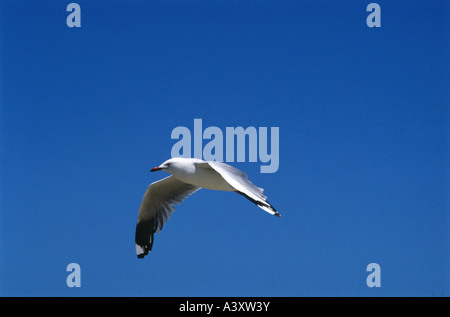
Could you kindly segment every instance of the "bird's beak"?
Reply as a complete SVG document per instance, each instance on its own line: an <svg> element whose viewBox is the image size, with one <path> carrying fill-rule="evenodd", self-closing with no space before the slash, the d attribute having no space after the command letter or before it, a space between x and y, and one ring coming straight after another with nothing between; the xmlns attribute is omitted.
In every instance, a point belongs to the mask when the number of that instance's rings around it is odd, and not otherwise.
<svg viewBox="0 0 450 317"><path fill-rule="evenodd" d="M153 168L149 171L152 172L158 171L163 169L162 168L158 166Z"/></svg>

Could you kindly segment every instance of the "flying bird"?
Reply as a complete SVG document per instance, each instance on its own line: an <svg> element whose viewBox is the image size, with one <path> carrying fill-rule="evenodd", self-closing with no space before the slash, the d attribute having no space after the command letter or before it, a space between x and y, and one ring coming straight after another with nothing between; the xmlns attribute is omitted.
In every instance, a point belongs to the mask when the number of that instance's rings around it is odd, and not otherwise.
<svg viewBox="0 0 450 317"><path fill-rule="evenodd" d="M162 170L172 175L150 184L145 193L139 209L135 238L136 251L138 258L144 258L151 250L153 245L155 232L159 233L175 208L174 206L179 204L189 196L202 188L215 190L228 191L233 191L240 194L248 199L262 209L271 214L280 217L282 217L273 206L267 201L266 197L263 193L263 189L256 186L250 181L245 173L227 164L215 161L205 161L194 158L186 158L176 157L168 160L159 166L153 168L149 171L153 172Z"/></svg>

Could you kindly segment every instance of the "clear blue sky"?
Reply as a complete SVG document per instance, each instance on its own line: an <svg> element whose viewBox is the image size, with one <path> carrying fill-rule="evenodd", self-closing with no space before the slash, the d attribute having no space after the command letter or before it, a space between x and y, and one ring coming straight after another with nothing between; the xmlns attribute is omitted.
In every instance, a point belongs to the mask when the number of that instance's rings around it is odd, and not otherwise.
<svg viewBox="0 0 450 317"><path fill-rule="evenodd" d="M381 7L381 29L366 26L366 1L76 1L81 7L81 28L69 28L66 24L68 1L0 1L0 144L1 148L0 245L0 295L50 296L449 296L449 89L449 6L447 1L378 1ZM148 171L169 158L174 141L169 136L177 125L193 129L194 117L203 119L203 127L280 127L279 170L273 174L260 174L260 162L233 163L266 193L283 218L273 217L236 194L201 190L179 206L155 241L151 255L140 261L135 254L134 237L138 208L147 185L167 175ZM81 288L68 288L66 266L73 261L81 266ZM381 266L381 288L368 288L366 266L373 261Z"/></svg>

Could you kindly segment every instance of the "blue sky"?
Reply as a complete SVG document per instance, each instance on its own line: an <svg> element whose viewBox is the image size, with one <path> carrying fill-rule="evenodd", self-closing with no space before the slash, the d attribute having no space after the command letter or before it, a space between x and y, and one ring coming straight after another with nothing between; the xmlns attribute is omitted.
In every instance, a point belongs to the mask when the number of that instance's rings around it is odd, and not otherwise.
<svg viewBox="0 0 450 317"><path fill-rule="evenodd" d="M381 28L369 28L366 24L368 1L77 1L81 8L81 28L69 28L66 24L68 1L0 1L0 149L1 153L0 222L0 296L449 296L449 123L448 3L444 1L377 1L381 8ZM167 174L149 172L150 168L167 160L176 141L169 138L174 127L185 126L193 131L194 118L201 118L205 127L280 127L279 169L276 173L260 174L260 162L231 163L261 187L283 218L272 217L237 194L201 190L179 206L155 241L151 255L143 260L137 259L133 241L138 209L146 187ZM373 262L381 266L381 288L371 288L366 285L366 266ZM66 287L67 265L74 262L81 266L81 288Z"/></svg>

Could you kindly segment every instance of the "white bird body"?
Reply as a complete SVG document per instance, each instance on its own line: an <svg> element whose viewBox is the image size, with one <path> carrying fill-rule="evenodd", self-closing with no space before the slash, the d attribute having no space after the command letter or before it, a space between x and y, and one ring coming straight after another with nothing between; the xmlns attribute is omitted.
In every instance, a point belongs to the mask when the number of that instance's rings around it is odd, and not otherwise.
<svg viewBox="0 0 450 317"><path fill-rule="evenodd" d="M136 228L136 250L138 258L142 258L150 252L152 248L154 237L154 233L160 231L174 210L174 206L180 203L189 196L201 188L225 191L234 191L242 195L264 210L273 215L281 217L274 207L267 201L262 189L251 183L245 173L227 164L213 161L205 161L193 158L182 158L178 157L167 160L159 166L151 169L152 172L155 171L163 170L173 175L150 184L145 193L139 209L138 220Z"/></svg>
<svg viewBox="0 0 450 317"><path fill-rule="evenodd" d="M184 183L187 183L197 187L214 190L229 191L234 191L235 189L227 183L220 174L209 168L204 164L209 164L203 160L192 158L172 158L170 168L168 172Z"/></svg>

